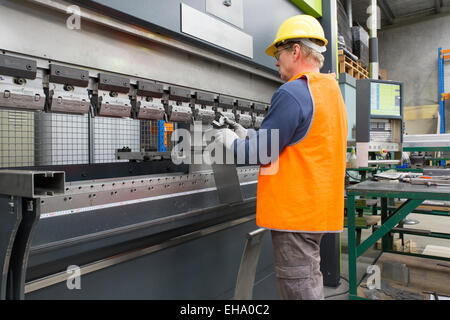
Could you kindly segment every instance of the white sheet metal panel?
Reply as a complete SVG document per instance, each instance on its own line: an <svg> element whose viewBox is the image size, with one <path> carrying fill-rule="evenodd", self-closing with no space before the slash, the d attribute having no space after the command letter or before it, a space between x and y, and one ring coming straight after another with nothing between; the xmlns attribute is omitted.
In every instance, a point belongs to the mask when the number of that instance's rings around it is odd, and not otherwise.
<svg viewBox="0 0 450 320"><path fill-rule="evenodd" d="M226 7L225 1L221 0L206 0L206 12L210 13L242 29L244 28L243 0L236 0L230 1L231 5Z"/></svg>
<svg viewBox="0 0 450 320"><path fill-rule="evenodd" d="M181 20L181 30L182 32L211 43L229 50L251 58L253 58L253 37L227 24L204 13L182 3L181 8L182 15Z"/></svg>

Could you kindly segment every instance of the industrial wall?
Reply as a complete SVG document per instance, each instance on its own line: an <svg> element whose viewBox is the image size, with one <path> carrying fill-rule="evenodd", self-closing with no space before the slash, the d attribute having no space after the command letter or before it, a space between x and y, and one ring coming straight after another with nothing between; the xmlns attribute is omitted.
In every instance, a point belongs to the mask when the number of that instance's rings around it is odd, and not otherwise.
<svg viewBox="0 0 450 320"><path fill-rule="evenodd" d="M404 81L405 97L405 133L410 134L417 134L438 133L438 48L450 49L450 14L435 16L412 23L389 27L379 31L379 51L380 69L386 69L388 80ZM445 92L450 92L450 60L445 65ZM446 119L447 132L449 132L450 116L450 107L447 100Z"/></svg>

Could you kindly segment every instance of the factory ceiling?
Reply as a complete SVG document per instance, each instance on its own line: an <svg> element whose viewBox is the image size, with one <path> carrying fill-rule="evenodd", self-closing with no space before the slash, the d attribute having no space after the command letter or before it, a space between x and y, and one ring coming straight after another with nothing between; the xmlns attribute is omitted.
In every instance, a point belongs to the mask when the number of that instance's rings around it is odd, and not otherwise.
<svg viewBox="0 0 450 320"><path fill-rule="evenodd" d="M442 15L450 13L450 0L377 0L377 4L380 9L381 17L381 29L401 24L413 22L423 18L432 17L436 15ZM354 24L358 24L366 28L370 10L369 7L371 3L371 0L352 0L352 15ZM345 7L347 0L339 0Z"/></svg>

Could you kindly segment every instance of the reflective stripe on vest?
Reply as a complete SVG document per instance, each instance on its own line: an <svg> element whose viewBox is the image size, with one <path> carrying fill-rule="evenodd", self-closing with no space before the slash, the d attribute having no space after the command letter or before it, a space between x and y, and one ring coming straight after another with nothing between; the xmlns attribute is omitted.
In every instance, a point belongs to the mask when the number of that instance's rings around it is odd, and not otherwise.
<svg viewBox="0 0 450 320"><path fill-rule="evenodd" d="M329 75L317 73L305 73L294 76L290 81L303 77L307 78L308 85L313 101L313 114L311 126L306 136L300 141L283 149L278 159L278 164L270 164L278 168L275 174L264 175L262 166L258 179L257 198L257 213L256 222L258 226L270 229L289 231L320 232L338 232L343 230L344 216L344 198L347 136L347 114L343 98L336 80L333 75Z"/></svg>

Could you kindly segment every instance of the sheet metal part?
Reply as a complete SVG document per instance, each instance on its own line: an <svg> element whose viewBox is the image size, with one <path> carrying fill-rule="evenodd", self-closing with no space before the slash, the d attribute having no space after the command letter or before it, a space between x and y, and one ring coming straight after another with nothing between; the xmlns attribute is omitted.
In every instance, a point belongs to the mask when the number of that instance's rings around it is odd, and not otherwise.
<svg viewBox="0 0 450 320"><path fill-rule="evenodd" d="M263 241L264 236L267 230L268 229L260 228L247 234L247 239L242 257L241 262L238 273L235 290L234 299L237 300L252 300L253 296L254 278L255 280L256 270L258 263L260 252Z"/></svg>
<svg viewBox="0 0 450 320"><path fill-rule="evenodd" d="M243 198L240 186L237 170L235 164L213 164L212 167L214 175L214 179L217 187L218 196L221 203L238 203L243 201Z"/></svg>

